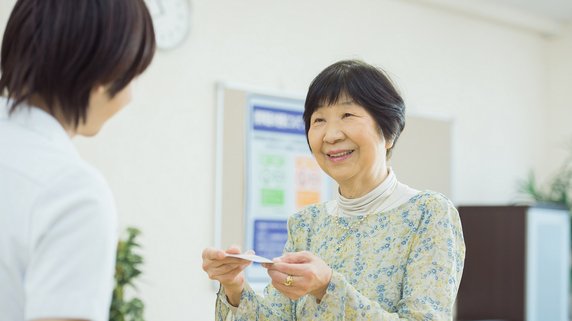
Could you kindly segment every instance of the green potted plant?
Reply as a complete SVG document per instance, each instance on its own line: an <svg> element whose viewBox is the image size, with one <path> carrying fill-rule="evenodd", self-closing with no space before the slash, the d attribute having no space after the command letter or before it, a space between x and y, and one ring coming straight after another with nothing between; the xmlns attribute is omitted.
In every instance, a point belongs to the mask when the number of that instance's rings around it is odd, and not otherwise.
<svg viewBox="0 0 572 321"><path fill-rule="evenodd" d="M563 205L570 210L572 210L572 140L568 146L570 154L564 161L563 163L551 180L546 185L540 186L536 181L535 175L533 171L530 172L528 178L520 182L519 185L518 191L532 200L537 203L543 203Z"/></svg>
<svg viewBox="0 0 572 321"><path fill-rule="evenodd" d="M126 229L127 237L119 240L116 259L115 286L113 292L109 321L144 321L143 313L144 311L144 303L138 298L133 298L127 302L125 299L124 290L129 287L136 288L133 282L141 273L140 267L143 263L142 257L134 252L134 249L140 247L136 240L137 236L141 234L140 230L130 227Z"/></svg>

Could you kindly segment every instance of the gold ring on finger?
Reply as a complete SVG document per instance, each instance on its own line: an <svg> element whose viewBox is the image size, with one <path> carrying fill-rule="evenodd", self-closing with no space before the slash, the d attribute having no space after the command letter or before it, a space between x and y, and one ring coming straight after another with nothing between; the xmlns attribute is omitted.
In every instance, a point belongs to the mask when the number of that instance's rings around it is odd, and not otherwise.
<svg viewBox="0 0 572 321"><path fill-rule="evenodd" d="M284 285L287 286L291 286L293 283L293 277L292 275L288 275L285 281L284 280Z"/></svg>

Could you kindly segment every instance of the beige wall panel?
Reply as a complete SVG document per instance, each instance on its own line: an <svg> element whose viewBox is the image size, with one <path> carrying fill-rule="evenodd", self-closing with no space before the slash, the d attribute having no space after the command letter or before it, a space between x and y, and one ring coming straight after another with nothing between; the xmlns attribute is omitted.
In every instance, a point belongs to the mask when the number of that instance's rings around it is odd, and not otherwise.
<svg viewBox="0 0 572 321"><path fill-rule="evenodd" d="M244 247L244 222L245 178L245 123L244 119L246 102L246 94L244 91L234 90L226 88L224 91L224 118L223 151L222 206L221 245L224 250L232 244L237 244Z"/></svg>
<svg viewBox="0 0 572 321"><path fill-rule="evenodd" d="M451 121L412 116L407 116L406 121L406 127L395 146L392 158L390 160L389 164L394 169L399 181L413 188L420 190L435 190L451 198L453 192L451 187L452 177L451 149L452 145L451 130L452 123Z"/></svg>

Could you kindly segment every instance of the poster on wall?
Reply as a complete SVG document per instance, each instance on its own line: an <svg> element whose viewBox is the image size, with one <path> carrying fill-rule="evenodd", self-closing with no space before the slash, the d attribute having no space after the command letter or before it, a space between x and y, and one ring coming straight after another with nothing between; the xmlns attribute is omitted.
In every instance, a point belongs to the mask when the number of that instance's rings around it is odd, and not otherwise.
<svg viewBox="0 0 572 321"><path fill-rule="evenodd" d="M270 259L281 256L288 237L287 226L287 219L307 205L326 201L332 198L332 181L319 167L308 146L303 118L304 101L256 95L252 94L247 98L246 127L246 179L245 212L245 248L254 250L256 254ZM270 280L265 269L259 263L254 263L244 271L250 283L266 283Z"/></svg>

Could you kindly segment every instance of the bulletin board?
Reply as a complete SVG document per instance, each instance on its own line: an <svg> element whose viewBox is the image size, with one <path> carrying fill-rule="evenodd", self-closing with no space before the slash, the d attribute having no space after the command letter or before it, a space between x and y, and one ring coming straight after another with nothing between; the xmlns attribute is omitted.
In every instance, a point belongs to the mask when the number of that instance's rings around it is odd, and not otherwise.
<svg viewBox="0 0 572 321"><path fill-rule="evenodd" d="M306 139L302 117L305 95L297 93L227 82L217 84L217 116L215 194L215 247L225 249L232 244L238 244L245 250L254 249L258 255L270 258L279 256L287 237L286 222L288 217L297 212L305 205L333 199L337 186L335 182L321 171L310 151ZM451 197L453 165L452 153L453 143L453 121L450 116L408 112L406 129L398 140L392 158L389 162L401 182L420 190L428 189L435 190ZM258 264L253 264L244 272L254 290L260 291L269 281L266 270Z"/></svg>

